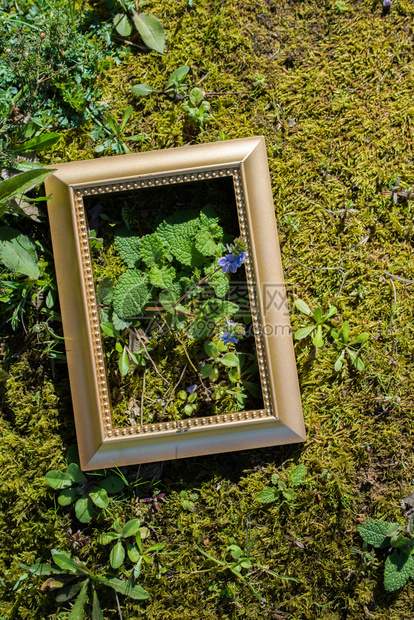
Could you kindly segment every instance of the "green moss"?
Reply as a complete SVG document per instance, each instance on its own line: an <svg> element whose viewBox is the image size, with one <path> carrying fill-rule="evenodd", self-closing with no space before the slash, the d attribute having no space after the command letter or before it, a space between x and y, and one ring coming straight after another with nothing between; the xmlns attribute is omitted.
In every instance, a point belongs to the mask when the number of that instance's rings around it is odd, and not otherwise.
<svg viewBox="0 0 414 620"><path fill-rule="evenodd" d="M106 71L100 85L113 114L120 118L128 105L135 107L127 135L143 132L149 139L133 148L146 150L263 134L266 140L284 267L290 300L301 297L312 307L336 305L335 325L347 320L356 334L367 330L371 337L363 353L366 370L359 374L347 366L341 375L334 372L335 352L331 345L313 354L313 346L305 340L295 344L308 437L306 444L169 462L165 464L160 479L150 484L158 470L144 467L122 469L129 480L147 481L111 504L111 514L124 522L139 515L151 528L151 542L166 542L165 555L144 570L139 582L152 594L148 603L120 600L124 618L173 619L285 618L291 620L405 619L412 608L413 580L396 594L386 594L381 581L386 551L362 561L358 523L369 517L404 522L399 500L413 491L413 393L412 285L387 274L414 280L412 202L384 195L393 174L399 174L403 187L413 186L413 45L410 2L400 0L384 18L379 4L347 0L348 11L339 13L334 0L325 3L261 0L215 3L198 0L190 10L185 2L150 1L144 9L162 18L167 32L167 53L132 53ZM9 618L63 618L52 594L39 593L40 583L26 582L18 592L11 590L21 571L16 562L30 563L38 556L49 559L49 548L70 548L65 532L80 528L71 512L55 505L54 494L42 481L47 470L64 466L65 447L75 439L67 376L60 367L55 378L33 353L8 367L12 379L1 384L0 563L7 587L0 593L0 615ZM174 69L187 63L191 68L186 83L220 95L206 95L211 104L211 118L202 130L190 125L179 103L162 96L135 98L129 90L135 83L147 83L161 89ZM197 551L196 545L219 560L229 559L226 549L231 540L244 547L248 522L255 540L251 556L278 574L292 576L297 582L280 580L259 569L250 579L267 604L261 603L230 571L220 570ZM283 475L300 462L308 467L306 482L293 505L263 505L256 499L276 470ZM97 158L90 135L93 125L66 133L47 161L53 162ZM105 566L108 552L96 543L97 534L112 527L111 515L97 514L84 534L93 538L78 553ZM155 400L163 382L148 369L147 395ZM121 425L129 415L120 389L114 410ZM106 619L119 618L114 598L103 594ZM198 492L193 511L184 510L180 491ZM159 492L167 494L158 511L140 500ZM293 330L299 329L304 318L292 306ZM254 92L254 74L265 76L265 88ZM139 405L142 376L138 374L132 386ZM96 276L112 275L112 264ZM343 213L348 202L356 212ZM167 569L159 579L159 565Z"/></svg>

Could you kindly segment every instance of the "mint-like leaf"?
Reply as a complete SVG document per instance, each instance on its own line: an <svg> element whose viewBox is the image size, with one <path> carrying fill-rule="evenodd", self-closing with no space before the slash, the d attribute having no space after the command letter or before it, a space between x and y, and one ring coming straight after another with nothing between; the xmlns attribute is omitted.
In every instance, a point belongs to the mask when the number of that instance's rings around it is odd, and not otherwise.
<svg viewBox="0 0 414 620"><path fill-rule="evenodd" d="M115 238L115 247L118 252L129 268L135 268L138 260L139 260L140 256L139 246L140 240L136 233L126 228L121 228L117 230Z"/></svg>
<svg viewBox="0 0 414 620"><path fill-rule="evenodd" d="M145 303L151 298L151 291L148 285L146 276L140 271L130 269L121 275L116 286L113 299L114 311L119 318L124 320L133 319L139 316ZM115 327L115 317L113 321Z"/></svg>

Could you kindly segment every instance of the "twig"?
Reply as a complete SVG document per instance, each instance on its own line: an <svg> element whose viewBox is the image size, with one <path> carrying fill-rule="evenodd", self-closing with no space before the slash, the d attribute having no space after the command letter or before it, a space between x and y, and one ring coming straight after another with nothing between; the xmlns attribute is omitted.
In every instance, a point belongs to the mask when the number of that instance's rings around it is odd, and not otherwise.
<svg viewBox="0 0 414 620"><path fill-rule="evenodd" d="M346 273L344 269L340 267L331 267L315 268L309 267L305 265L295 258L293 256L292 259L300 265L305 268L313 271L328 270L335 270L339 271L344 274Z"/></svg>
<svg viewBox="0 0 414 620"><path fill-rule="evenodd" d="M141 400L141 409L140 413L141 421L141 425L143 425L143 416L144 400L145 382L146 375L145 371L145 367L144 366L143 379L142 387Z"/></svg>
<svg viewBox="0 0 414 620"><path fill-rule="evenodd" d="M209 399L210 393L210 392L204 383L202 379L201 375L198 370L194 365L190 357L184 344L177 334L175 334L176 337L182 346L186 356L190 364L193 369L197 374L204 389L206 395Z"/></svg>
<svg viewBox="0 0 414 620"><path fill-rule="evenodd" d="M164 406L164 410L172 399L174 393L176 389L180 383L184 375L188 365L186 363L178 381L172 389L171 394L166 402ZM171 388L171 385L167 390L164 396L164 400L166 398Z"/></svg>
<svg viewBox="0 0 414 620"><path fill-rule="evenodd" d="M414 284L414 281L412 280L411 280L397 276L389 272L385 271L382 272L390 277L409 284Z"/></svg>
<svg viewBox="0 0 414 620"><path fill-rule="evenodd" d="M149 353L137 329L133 329L140 342L147 356L154 368L154 369L159 376L169 385L170 385L170 383L159 371L155 363L149 354Z"/></svg>
<svg viewBox="0 0 414 620"><path fill-rule="evenodd" d="M120 620L123 620L123 618L120 606L118 595L116 591L113 592L115 592L115 596L117 604L119 614L120 618Z"/></svg>

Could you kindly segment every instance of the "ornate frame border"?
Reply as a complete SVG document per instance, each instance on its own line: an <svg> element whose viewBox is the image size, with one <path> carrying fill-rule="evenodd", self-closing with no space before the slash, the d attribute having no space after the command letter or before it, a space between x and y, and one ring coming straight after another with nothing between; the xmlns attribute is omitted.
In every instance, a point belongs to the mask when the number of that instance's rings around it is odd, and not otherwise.
<svg viewBox="0 0 414 620"><path fill-rule="evenodd" d="M59 292L81 466L85 470L297 442L306 440L278 241L264 138L250 138L62 164L45 181L47 195L52 195L48 207ZM88 230L84 207L84 196L190 182L226 176L233 177L240 232L247 244L246 274L262 385L264 409L185 420L119 428L113 427L88 237ZM278 293L278 303L269 303L268 292Z"/></svg>

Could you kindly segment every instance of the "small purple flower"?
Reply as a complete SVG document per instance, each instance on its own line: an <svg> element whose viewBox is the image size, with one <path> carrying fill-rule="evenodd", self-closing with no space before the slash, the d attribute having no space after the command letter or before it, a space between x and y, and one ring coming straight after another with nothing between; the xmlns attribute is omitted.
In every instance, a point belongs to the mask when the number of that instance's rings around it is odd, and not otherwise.
<svg viewBox="0 0 414 620"><path fill-rule="evenodd" d="M191 394L193 394L196 390L198 386L196 385L191 385L193 386L189 386L185 389Z"/></svg>
<svg viewBox="0 0 414 620"><path fill-rule="evenodd" d="M392 0L383 0L383 7L390 7L392 4Z"/></svg>
<svg viewBox="0 0 414 620"><path fill-rule="evenodd" d="M233 336L228 332L224 333L226 334L223 334L221 339L224 341L225 345L228 345L230 342L234 344L238 342L238 339Z"/></svg>
<svg viewBox="0 0 414 620"><path fill-rule="evenodd" d="M225 319L228 326L229 327L233 327L237 324L235 322L231 321L226 318L227 319Z"/></svg>
<svg viewBox="0 0 414 620"><path fill-rule="evenodd" d="M233 273L237 272L237 267L233 254L229 254L224 257L223 257L218 260L218 265L223 268L222 269L223 273L227 273L229 270Z"/></svg>

